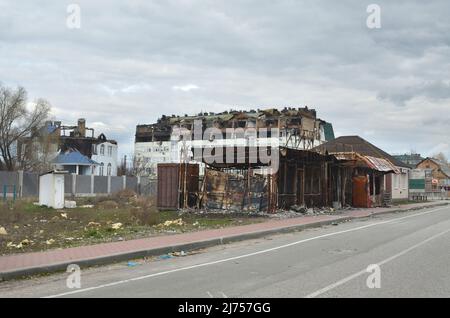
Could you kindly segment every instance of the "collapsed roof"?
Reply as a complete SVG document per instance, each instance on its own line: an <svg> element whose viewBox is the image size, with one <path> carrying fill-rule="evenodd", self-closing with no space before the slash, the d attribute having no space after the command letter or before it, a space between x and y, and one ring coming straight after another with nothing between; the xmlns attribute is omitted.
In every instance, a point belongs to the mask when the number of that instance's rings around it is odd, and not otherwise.
<svg viewBox="0 0 450 318"><path fill-rule="evenodd" d="M409 166L364 139L358 136L342 136L327 142L321 145L314 147L313 150L322 153L334 154L341 153L357 153L363 156L366 156L388 160L392 164L397 167L409 168Z"/></svg>
<svg viewBox="0 0 450 318"><path fill-rule="evenodd" d="M186 128L191 131L194 121L201 120L203 128L212 127L221 129L232 128L245 128L251 125L255 128L266 128L297 129L299 133L313 132L317 129L319 125L323 125L326 140L330 140L334 138L333 128L331 124L316 117L316 111L305 106L301 108L296 108L286 107L281 110L274 108L259 110L242 111L232 110L219 113L203 113L193 116L183 115L185 116L168 116L164 115L153 124L137 125L136 128L135 142L164 141L169 141L172 130L175 126ZM310 138L314 138L312 134L309 134Z"/></svg>

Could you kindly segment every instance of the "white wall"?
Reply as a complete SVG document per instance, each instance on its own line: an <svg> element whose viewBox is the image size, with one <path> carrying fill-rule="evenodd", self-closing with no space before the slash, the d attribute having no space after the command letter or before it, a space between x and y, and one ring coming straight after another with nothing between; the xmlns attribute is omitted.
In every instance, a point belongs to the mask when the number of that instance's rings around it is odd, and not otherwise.
<svg viewBox="0 0 450 318"><path fill-rule="evenodd" d="M96 154L91 155L93 156L90 158L100 164L94 168L94 175L99 175L108 176L108 164L111 164L111 169L110 176L117 176L118 162L118 146L109 142L103 142L105 143L100 143L96 145ZM100 165L103 164L103 172ZM111 150L109 152L109 146ZM103 147L103 152L101 151Z"/></svg>
<svg viewBox="0 0 450 318"><path fill-rule="evenodd" d="M404 199L408 199L409 195L409 169L399 168L403 172L400 174L392 174L392 199L395 200Z"/></svg>

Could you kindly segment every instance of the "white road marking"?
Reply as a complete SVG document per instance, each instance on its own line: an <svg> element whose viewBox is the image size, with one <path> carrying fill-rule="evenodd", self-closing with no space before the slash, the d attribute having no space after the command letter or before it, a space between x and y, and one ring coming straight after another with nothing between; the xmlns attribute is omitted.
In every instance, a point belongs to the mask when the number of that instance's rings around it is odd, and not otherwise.
<svg viewBox="0 0 450 318"><path fill-rule="evenodd" d="M206 292L210 298L214 298L212 294L208 291Z"/></svg>
<svg viewBox="0 0 450 318"><path fill-rule="evenodd" d="M47 296L42 298L53 298L71 295L95 290L119 285L131 282L165 275L173 273L222 263L267 253L281 249L293 246L315 240L336 235L347 233L380 225L391 223L395 221L428 214L448 208L447 206L441 208L430 210L431 211L417 213L394 219L370 224L346 230L339 231L321 235L301 240L275 247L255 252L237 256L214 261L188 266L147 275L100 285L82 289L75 290L58 294Z"/></svg>
<svg viewBox="0 0 450 318"><path fill-rule="evenodd" d="M329 291L350 281L362 275L367 274L366 268L358 272L340 280L323 288L312 293L304 297L307 298L313 298L318 296ZM385 264L411 251L429 242L430 241L447 233L450 232L450 229L447 230L432 236L427 239L408 248L388 258L377 263L380 267Z"/></svg>

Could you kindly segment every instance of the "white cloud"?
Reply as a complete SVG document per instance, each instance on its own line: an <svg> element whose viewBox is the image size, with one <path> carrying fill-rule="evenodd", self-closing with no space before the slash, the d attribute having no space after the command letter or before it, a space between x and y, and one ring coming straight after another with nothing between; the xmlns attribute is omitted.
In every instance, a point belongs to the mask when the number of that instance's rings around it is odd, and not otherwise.
<svg viewBox="0 0 450 318"><path fill-rule="evenodd" d="M198 89L200 88L196 85L192 84L186 84L188 85L177 86L173 86L172 89L176 91L178 91L189 92L189 91Z"/></svg>

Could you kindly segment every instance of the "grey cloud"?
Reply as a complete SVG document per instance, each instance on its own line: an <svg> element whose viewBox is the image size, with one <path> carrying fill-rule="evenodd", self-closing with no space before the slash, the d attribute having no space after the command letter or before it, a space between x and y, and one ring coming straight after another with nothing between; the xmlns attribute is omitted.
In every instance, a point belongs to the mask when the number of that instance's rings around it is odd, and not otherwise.
<svg viewBox="0 0 450 318"><path fill-rule="evenodd" d="M441 80L423 83L418 85L401 88L393 89L387 92L378 93L378 97L383 100L389 100L400 106L404 106L406 102L414 98L419 96L426 97L432 100L450 99L450 82Z"/></svg>
<svg viewBox="0 0 450 318"><path fill-rule="evenodd" d="M366 6L374 1L304 1L238 0L98 1L79 0L83 26L78 30L70 30L65 27L66 6L73 1L24 1L8 2L0 0L0 80L10 85L24 85L31 96L48 98L53 105L55 116L70 122L82 115L90 122L102 122L112 127L121 127L107 133L121 142L121 153L131 154L135 124L153 121L162 114L193 113L203 110L219 111L232 107L252 108L290 105L295 106L309 105L316 108L320 117L332 122L338 132L349 134L367 134L367 138L391 151L410 150L412 136L416 136L418 130L427 132L415 138L419 152L449 140L442 130L446 123L431 117L423 117L420 110L425 105L440 114L448 112L450 62L449 21L450 4L446 1L434 1L425 5L420 1L376 1L382 8L382 29L370 31L366 26ZM173 87L200 87L187 92Z"/></svg>

